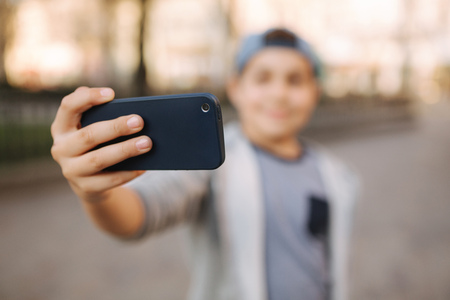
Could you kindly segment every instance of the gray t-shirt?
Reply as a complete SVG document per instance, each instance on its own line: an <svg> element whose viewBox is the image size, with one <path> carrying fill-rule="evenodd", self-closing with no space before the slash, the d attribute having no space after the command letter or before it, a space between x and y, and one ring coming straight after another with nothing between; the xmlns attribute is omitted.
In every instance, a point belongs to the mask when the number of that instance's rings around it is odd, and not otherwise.
<svg viewBox="0 0 450 300"><path fill-rule="evenodd" d="M326 232L319 225L319 234L312 234L310 226L319 223L328 222L328 205L326 201L324 188L318 168L317 158L312 150L304 146L302 155L299 159L292 161L283 160L274 156L255 146L257 157L260 167L264 191L265 223L265 255L268 295L270 300L285 300L296 299L315 300L327 298L328 271L326 253ZM319 214L315 212L319 206ZM323 207L327 208L325 214ZM311 220L313 214L315 220Z"/></svg>

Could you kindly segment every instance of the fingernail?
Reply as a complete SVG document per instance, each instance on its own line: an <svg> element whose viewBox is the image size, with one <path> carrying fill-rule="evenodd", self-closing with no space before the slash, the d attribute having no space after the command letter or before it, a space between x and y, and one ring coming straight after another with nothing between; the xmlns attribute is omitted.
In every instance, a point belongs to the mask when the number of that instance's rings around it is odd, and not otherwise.
<svg viewBox="0 0 450 300"><path fill-rule="evenodd" d="M141 139L136 142L136 146L138 150L144 150L150 148L150 143L148 139L142 138L144 139Z"/></svg>
<svg viewBox="0 0 450 300"><path fill-rule="evenodd" d="M101 97L107 98L111 97L113 95L113 91L112 90L108 88L103 88L105 89L101 89L100 94L103 96Z"/></svg>
<svg viewBox="0 0 450 300"><path fill-rule="evenodd" d="M140 122L138 118L134 116L127 120L127 126L131 129L132 129L136 128L140 126Z"/></svg>

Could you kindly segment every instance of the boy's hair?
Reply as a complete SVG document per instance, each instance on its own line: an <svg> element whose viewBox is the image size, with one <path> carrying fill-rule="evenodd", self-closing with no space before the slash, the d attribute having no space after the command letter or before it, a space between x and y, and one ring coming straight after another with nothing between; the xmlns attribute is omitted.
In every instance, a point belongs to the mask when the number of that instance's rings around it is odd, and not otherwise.
<svg viewBox="0 0 450 300"><path fill-rule="evenodd" d="M265 48L274 46L291 48L297 51L307 59L311 65L314 76L318 79L321 75L321 68L319 60L309 44L304 40L289 30L282 28L267 29L264 33L250 35L244 38L242 41L236 57L236 65L238 73L241 74L249 60L257 53Z"/></svg>

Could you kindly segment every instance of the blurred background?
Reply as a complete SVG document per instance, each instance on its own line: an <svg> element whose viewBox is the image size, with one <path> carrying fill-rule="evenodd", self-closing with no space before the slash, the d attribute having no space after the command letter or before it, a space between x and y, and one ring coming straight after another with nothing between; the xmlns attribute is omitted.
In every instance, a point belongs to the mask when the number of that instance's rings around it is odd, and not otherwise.
<svg viewBox="0 0 450 300"><path fill-rule="evenodd" d="M184 299L189 283L189 263L186 259L183 225L140 243L122 243L102 234L87 219L49 154L52 142L49 128L62 97L81 85L114 87L118 97L191 92L213 92L222 100L225 120L234 119L234 112L228 103L224 88L227 78L233 71L233 54L242 35L276 26L288 27L310 41L324 64L323 96L312 122L303 134L324 144L358 171L365 185L356 211L351 264L351 299L450 299L450 184L450 1L444 0L113 0L0 0L0 299Z"/></svg>

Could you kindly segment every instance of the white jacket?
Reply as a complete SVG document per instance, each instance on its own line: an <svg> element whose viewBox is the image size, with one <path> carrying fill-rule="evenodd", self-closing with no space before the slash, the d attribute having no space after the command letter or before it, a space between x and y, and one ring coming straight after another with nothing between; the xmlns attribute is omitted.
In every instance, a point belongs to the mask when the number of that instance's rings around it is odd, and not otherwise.
<svg viewBox="0 0 450 300"><path fill-rule="evenodd" d="M164 229L179 222L188 221L192 260L192 283L189 299L195 300L228 299L257 300L267 299L264 258L264 223L263 190L256 156L249 142L242 133L238 124L231 124L226 127L226 161L221 167L213 171L181 171L150 172L130 183L129 187L135 189L141 196L146 207L146 223L139 236ZM331 208L330 251L331 298L335 300L347 300L347 279L348 251L351 229L352 212L358 189L358 182L355 176L339 161L320 147L309 145L318 155L320 164L319 169L324 182L328 200Z"/></svg>

